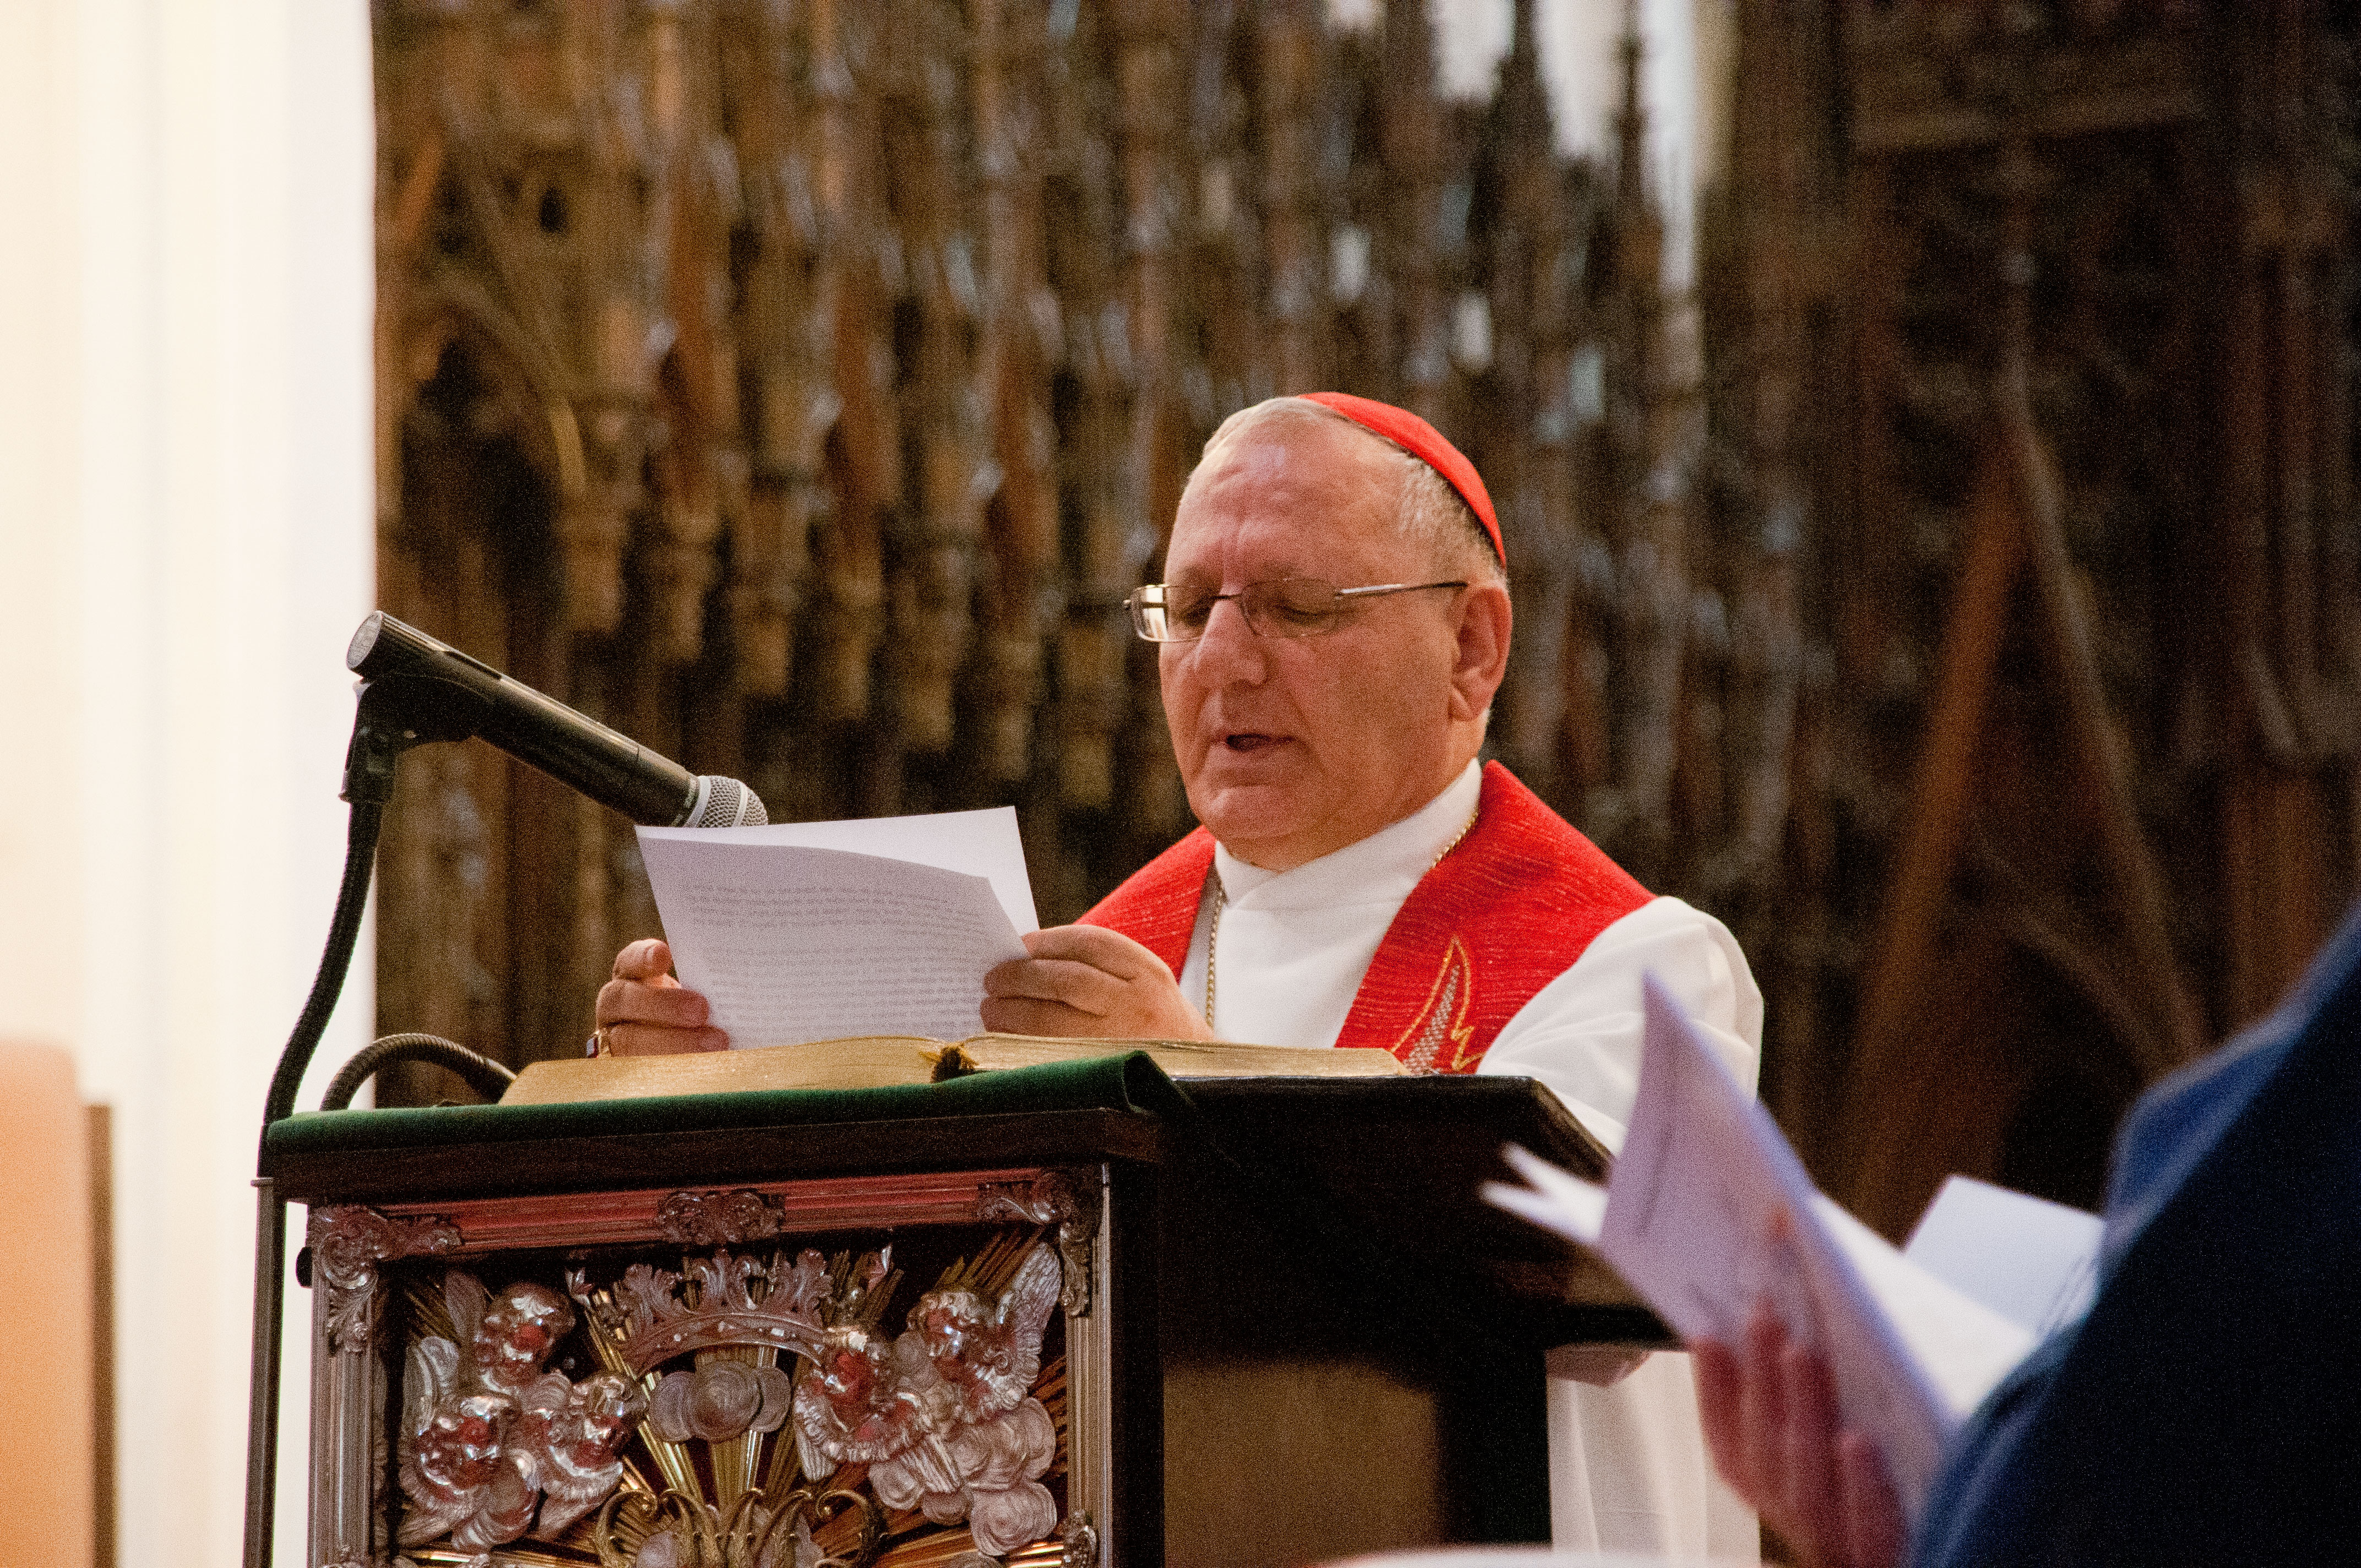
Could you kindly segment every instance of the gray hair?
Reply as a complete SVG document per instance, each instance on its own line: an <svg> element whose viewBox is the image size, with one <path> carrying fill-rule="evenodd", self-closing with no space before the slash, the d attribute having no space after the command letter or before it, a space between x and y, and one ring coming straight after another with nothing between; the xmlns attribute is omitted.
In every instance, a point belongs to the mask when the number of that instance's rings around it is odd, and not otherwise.
<svg viewBox="0 0 2361 1568"><path fill-rule="evenodd" d="M1197 465L1200 469L1224 447L1267 425L1297 425L1314 421L1340 423L1379 444L1398 458L1400 477L1396 524L1402 539L1430 554L1442 572L1473 582L1506 582L1508 576L1489 537L1471 508L1438 470L1400 444L1338 411L1305 398L1287 396L1268 399L1235 412L1223 421L1206 443Z"/></svg>

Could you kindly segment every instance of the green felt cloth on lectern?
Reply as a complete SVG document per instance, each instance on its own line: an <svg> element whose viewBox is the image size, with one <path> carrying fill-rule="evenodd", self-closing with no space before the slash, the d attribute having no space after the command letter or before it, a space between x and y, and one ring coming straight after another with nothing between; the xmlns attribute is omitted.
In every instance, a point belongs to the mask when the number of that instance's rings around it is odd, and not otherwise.
<svg viewBox="0 0 2361 1568"><path fill-rule="evenodd" d="M274 1157L364 1149L550 1140L572 1137L1098 1110L1161 1117L1186 1114L1192 1109L1184 1092L1143 1052L983 1073L941 1082L845 1090L773 1091L525 1105L472 1105L301 1113L268 1126L262 1142L266 1168Z"/></svg>

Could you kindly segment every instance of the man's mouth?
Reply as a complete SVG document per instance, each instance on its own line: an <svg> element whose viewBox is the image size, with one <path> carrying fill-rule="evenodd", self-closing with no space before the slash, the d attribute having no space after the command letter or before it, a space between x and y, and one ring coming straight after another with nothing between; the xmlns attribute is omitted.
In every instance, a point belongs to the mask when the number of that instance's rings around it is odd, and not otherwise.
<svg viewBox="0 0 2361 1568"><path fill-rule="evenodd" d="M1280 742L1285 738L1257 732L1234 732L1224 736L1223 743L1233 752L1252 752Z"/></svg>

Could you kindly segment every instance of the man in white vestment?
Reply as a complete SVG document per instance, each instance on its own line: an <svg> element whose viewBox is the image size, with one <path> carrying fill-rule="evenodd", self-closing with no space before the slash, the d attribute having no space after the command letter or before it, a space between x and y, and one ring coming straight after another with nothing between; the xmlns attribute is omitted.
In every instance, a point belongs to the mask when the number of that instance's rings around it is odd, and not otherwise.
<svg viewBox="0 0 2361 1568"><path fill-rule="evenodd" d="M1653 973L1697 1019L1742 1084L1757 1079L1761 998L1739 948L1720 923L1675 898L1652 896L1499 766L1477 762L1492 698L1505 671L1512 616L1497 517L1472 465L1421 419L1371 400L1324 393L1273 400L1232 416L1209 441L1177 511L1161 582L1132 596L1135 628L1158 646L1166 717L1198 828L1075 924L1027 936L1029 957L988 974L981 1016L998 1032L1110 1038L1215 1038L1305 1047L1379 1046L1421 1071L1527 1076L1541 1081L1609 1149L1620 1147L1638 1080L1642 974ZM1554 1541L1561 1548L1754 1556L1754 1515L1716 1478L1701 1434L1689 1356L1573 1346L1552 1355L1549 1398ZM626 947L598 1002L600 1039L620 1054L720 1047L701 997L678 986L661 941Z"/></svg>

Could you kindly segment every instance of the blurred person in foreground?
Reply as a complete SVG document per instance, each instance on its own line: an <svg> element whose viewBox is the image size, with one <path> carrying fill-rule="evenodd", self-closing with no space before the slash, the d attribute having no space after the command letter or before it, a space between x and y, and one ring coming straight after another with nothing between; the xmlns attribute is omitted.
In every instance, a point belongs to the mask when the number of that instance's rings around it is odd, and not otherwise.
<svg viewBox="0 0 2361 1568"><path fill-rule="evenodd" d="M1907 1529L1872 1442L1838 1422L1828 1365L1760 1310L1739 1346L1695 1345L1708 1432L1721 1471L1808 1563L1873 1568L1906 1561L1922 1568L2336 1563L2361 1560L2361 909L2356 909L2279 1009L2213 1055L2158 1083L2131 1111L2117 1139L2096 1298L2083 1319L2052 1334L1994 1389L1960 1431L1914 1531Z"/></svg>
<svg viewBox="0 0 2361 1568"><path fill-rule="evenodd" d="M1722 925L1676 899L1653 896L1499 765L1477 761L1508 654L1512 616L1499 522L1474 466L1422 419L1370 400L1324 393L1272 400L1231 416L1211 438L1177 508L1162 582L1138 589L1129 604L1138 635L1157 644L1168 728L1199 828L1126 882L1077 924L1027 935L1028 957L986 975L981 1019L995 1032L1123 1039L1216 1038L1303 1047L1381 1047L1418 1071L1524 1075L1542 1081L1610 1149L1620 1144L1637 1082L1643 970L1672 990L1745 1085L1757 1079L1762 1001L1741 954ZM1553 1533L1559 1546L1754 1555L1752 1515L1712 1477L1686 1356L1588 1348L1554 1354L1550 1396ZM620 1053L721 1047L701 999L672 981L663 943L626 947L598 1002L600 1037Z"/></svg>

